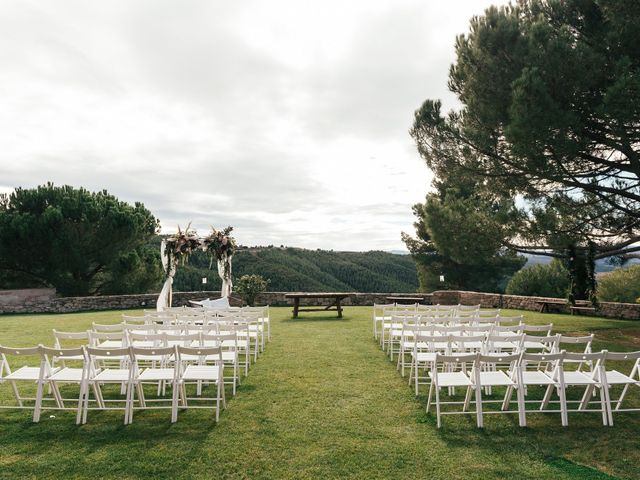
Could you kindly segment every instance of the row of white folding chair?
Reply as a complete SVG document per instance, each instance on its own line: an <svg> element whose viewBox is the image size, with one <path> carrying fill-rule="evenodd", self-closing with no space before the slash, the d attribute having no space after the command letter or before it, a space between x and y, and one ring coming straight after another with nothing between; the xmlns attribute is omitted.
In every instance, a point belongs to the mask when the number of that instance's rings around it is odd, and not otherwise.
<svg viewBox="0 0 640 480"><path fill-rule="evenodd" d="M66 340L72 340L74 344L80 342L89 346L100 348L125 348L130 346L141 347L155 347L177 345L192 346L203 345L202 338L209 338L218 337L223 339L224 360L233 367L232 383L235 396L236 384L240 384L239 368L243 367L245 376L248 374L252 353L251 342L247 330L237 325L222 325L216 324L201 326L171 326L155 325L152 330L139 328L133 328L119 332L59 332L54 329L54 348L62 348ZM64 367L64 357L60 361ZM238 356L242 355L242 362Z"/></svg>
<svg viewBox="0 0 640 480"><path fill-rule="evenodd" d="M487 353L506 350L514 353L518 351L549 353L558 353L562 350L571 349L575 350L580 349L579 353L591 354L594 335L581 336L575 337L558 334L541 336L524 333L520 333L520 339L513 333L508 335L504 334L493 335L494 341L489 345L484 347L483 352ZM459 335L460 332L453 331L447 332L417 332L413 340L413 346L411 350L411 356L409 384L414 383L416 397L419 393L419 384L429 384L428 377L420 377L420 370L427 372L435 353L441 353L464 352L457 343L451 344L444 340L434 343L429 341L429 336L436 338L442 338L443 333L447 335ZM590 363L576 362L576 370L580 371L584 367L590 367ZM405 364L401 363L403 377ZM517 350L511 347L517 343ZM568 363L573 360L564 360ZM470 345L468 339L466 345Z"/></svg>
<svg viewBox="0 0 640 480"><path fill-rule="evenodd" d="M132 345L131 337L136 336L145 336L150 339L150 335L164 335L178 342L182 339L187 341L190 335L211 334L234 334L238 351L243 357L245 375L248 374L252 352L256 348L252 346L252 342L247 329L240 325L221 325L217 323L213 325L195 326L165 326L161 325L149 326L129 326L124 330L103 332L99 331L73 332L60 332L53 329L54 341L54 348L68 347L68 341L74 344L80 343L99 348L125 348ZM64 359L61 360L64 367Z"/></svg>
<svg viewBox="0 0 640 480"><path fill-rule="evenodd" d="M246 325L249 337L254 340L255 346L254 351L255 361L259 352L263 352L265 348L265 342L268 336L268 326L258 312L239 312L221 317L198 316L186 317L178 316L174 322L177 325L198 325L205 324L209 325L217 323L222 324L226 323Z"/></svg>
<svg viewBox="0 0 640 480"><path fill-rule="evenodd" d="M125 323L115 324L99 324L93 323L92 327L92 331L97 332L108 332L137 331L151 333L166 332L170 333L183 331L185 332L201 330L206 331L216 331L224 328L226 324L241 325L245 325L249 336L254 339L259 337L262 338L260 334L261 330L250 318L244 317L240 317L236 319L204 318L199 321L192 321L190 316L189 318L179 317L178 319L166 324L149 323L137 324L129 324Z"/></svg>
<svg viewBox="0 0 640 480"><path fill-rule="evenodd" d="M440 317L445 317L453 315L456 306L425 305L415 304L398 304L394 303L384 304L380 304L374 303L373 308L373 334L375 339L379 339L379 335L384 327L384 323L393 315L408 314L420 314L425 316Z"/></svg>
<svg viewBox="0 0 640 480"><path fill-rule="evenodd" d="M192 347L178 346L154 348L141 348L101 349L90 347L63 349L49 348L42 346L27 348L0 347L0 383L5 382L10 384L18 405L1 405L2 408L28 408L34 410L33 421L38 422L45 402L54 402L53 406L46 405L46 410L75 410L77 423L86 423L88 410L105 410L120 409L125 411L124 424L132 423L134 409L171 408L171 422L177 421L179 401L182 408L215 408L216 422L219 418L220 407L225 405L224 386L224 363L220 347ZM143 383L166 384L172 388L172 398L145 399ZM40 356L39 366L24 365L12 372L8 357L20 357ZM120 385L125 398L105 399L102 389L107 384ZM79 384L78 396L74 399L63 399L59 384ZM53 367L50 360L53 356L74 360L80 357L81 366L65 367ZM17 382L37 383L36 397L25 397L20 394ZM126 366L106 367L101 362L106 358L127 358ZM214 386L215 397L201 397L201 391L204 384ZM187 397L186 384L196 384L197 397ZM214 405L203 406L189 405L188 400L215 401ZM150 407L148 402L169 402L170 406ZM89 389L93 390L95 407L89 408ZM52 398L45 397L44 386L49 386ZM67 407L64 402L77 402L75 407ZM109 407L113 403L124 403L124 407ZM136 394L139 402L138 408L134 405ZM149 358L155 358L154 362L149 363Z"/></svg>
<svg viewBox="0 0 640 480"><path fill-rule="evenodd" d="M427 404L428 413L435 393L437 425L441 427L441 415L475 413L478 427L482 427L484 414L517 413L520 426L526 426L526 414L534 411L560 414L562 426L568 426L568 413L583 412L600 413L604 425L613 425L613 412L640 411L639 407L621 408L631 386L640 386L640 352L618 352L580 353L563 351L558 353L483 354L479 353L465 354L436 354L430 370L431 382ZM455 392L456 387L467 388L464 401L441 402L440 388L446 388ZM484 400L482 391L494 387L505 387L505 396L500 400ZM567 390L572 387L581 387L585 390L579 400L567 399ZM544 394L541 399L526 400L531 387L542 387ZM588 363L592 366L588 371L569 370L564 367ZM463 405L462 411L442 412L441 405ZM485 411L483 407L488 403L501 403L500 410ZM588 408L596 391L600 394L598 408ZM517 396L517 411L509 409L514 390ZM473 390L475 393L475 411L469 410ZM626 374L619 371L620 365L627 368L630 373ZM555 389L558 396L557 402L550 400ZM531 404L539 405L536 411L526 407ZM607 368L609 363L616 365L612 370ZM617 398L611 399L616 388ZM552 408L552 404L559 404L557 409ZM569 407L578 404L574 409Z"/></svg>
<svg viewBox="0 0 640 480"><path fill-rule="evenodd" d="M522 322L524 318L522 315L516 316L502 316L500 315L488 317L470 316L466 317L454 316L437 317L419 314L406 311L398 311L384 310L380 322L381 329L380 344L384 351L386 350L391 337L399 331L405 322L429 325L465 325L465 324L478 326L483 325L500 325L504 323ZM374 332L374 336L378 333Z"/></svg>
<svg viewBox="0 0 640 480"><path fill-rule="evenodd" d="M391 360L393 360L394 353L402 354L405 349L405 342L410 341L415 329L424 329L427 331L445 331L449 328L451 332L487 332L499 333L504 332L507 334L528 331L542 332L546 330L547 334L551 333L552 324L544 327L536 326L528 326L523 323L523 316L512 317L508 317L509 321L519 322L513 325L506 326L500 325L500 321L494 322L483 322L479 323L468 319L461 321L451 323L438 321L432 321L419 316L405 317L392 316L390 322L391 327L386 334L383 330L383 337L384 343L382 348L388 352Z"/></svg>
<svg viewBox="0 0 640 480"><path fill-rule="evenodd" d="M553 353L557 351L561 335L547 336L539 336L522 333L515 333L511 335L493 335L489 333L484 334L466 335L456 332L447 335L428 333L417 333L413 341L413 346L410 352L411 357L410 366L409 385L413 384L416 396L419 394L419 386L430 383L429 377L420 375L421 370L427 374L435 359L436 353L446 354L461 353L519 353L526 350L547 353ZM400 365L402 376L404 376L405 363L403 360Z"/></svg>
<svg viewBox="0 0 640 480"><path fill-rule="evenodd" d="M552 324L544 325L527 325L523 323L510 326L484 325L460 325L456 326L442 325L428 325L412 324L404 323L402 329L399 333L399 338L397 344L397 369L401 371L404 377L404 371L406 356L414 350L416 341L416 335L438 335L442 336L451 335L464 335L469 336L480 335L509 336L518 334L533 333L543 334L546 337L550 336L553 326ZM527 340L527 346L530 348L539 348L539 343L536 336L531 340ZM394 347L395 343L391 342L388 349L392 360L393 358Z"/></svg>

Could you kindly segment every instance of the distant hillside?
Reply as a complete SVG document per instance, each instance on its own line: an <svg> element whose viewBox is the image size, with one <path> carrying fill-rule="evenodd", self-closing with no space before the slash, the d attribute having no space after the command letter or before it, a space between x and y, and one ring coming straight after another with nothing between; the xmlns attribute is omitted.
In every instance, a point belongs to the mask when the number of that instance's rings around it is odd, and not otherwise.
<svg viewBox="0 0 640 480"><path fill-rule="evenodd" d="M526 266L529 266L537 264L547 264L552 261L552 257L540 255L523 255L527 258L527 262ZM596 272L601 273L613 271L617 267L607 263L606 259L596 260ZM631 259L627 264L627 266L636 264L640 263L640 260L636 259Z"/></svg>
<svg viewBox="0 0 640 480"><path fill-rule="evenodd" d="M259 247L239 251L233 258L233 277L238 278L245 274L258 274L270 280L269 291L349 291L372 292L415 292L418 287L416 268L413 259L408 255L401 255L379 251L361 252L342 252L293 248ZM174 289L178 291L202 290L202 277L206 277L208 281L206 289L216 289L221 284L216 270L209 270L209 257L203 253L199 252L192 255L187 265L179 266L174 283Z"/></svg>

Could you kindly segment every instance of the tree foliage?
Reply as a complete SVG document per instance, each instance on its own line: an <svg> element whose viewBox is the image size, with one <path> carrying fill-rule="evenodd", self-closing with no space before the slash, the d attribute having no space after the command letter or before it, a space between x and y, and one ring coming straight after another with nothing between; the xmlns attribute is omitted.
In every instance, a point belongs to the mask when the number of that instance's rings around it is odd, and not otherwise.
<svg viewBox="0 0 640 480"><path fill-rule="evenodd" d="M506 288L505 293L512 295L537 296L561 298L566 298L570 285L569 273L561 261L554 259L550 264L538 264L526 267L516 272L510 280Z"/></svg>
<svg viewBox="0 0 640 480"><path fill-rule="evenodd" d="M598 295L601 301L634 303L640 303L640 265L635 265L622 269L617 269L602 276L599 282Z"/></svg>
<svg viewBox="0 0 640 480"><path fill-rule="evenodd" d="M442 115L440 100L426 100L417 112L411 133L421 154L438 179L457 177L471 179L485 196L511 203L520 211L503 230L503 245L526 251L563 257L562 251L572 245L585 250L590 242L596 245L595 258L629 254L639 250L640 228L640 67L640 3L633 0L522 0L514 6L488 8L484 15L472 19L468 34L456 38L457 60L450 70L449 87L461 102L462 109Z"/></svg>
<svg viewBox="0 0 640 480"><path fill-rule="evenodd" d="M235 290L249 306L254 306L255 300L258 295L266 290L270 280L265 280L262 276L253 274L255 275L243 275L234 283Z"/></svg>
<svg viewBox="0 0 640 480"><path fill-rule="evenodd" d="M105 191L93 193L81 188L77 189L70 186L57 187L50 183L33 189L17 188L12 194L0 196L0 277L7 286L41 285L55 287L62 295L77 295L144 292L157 285L162 275L159 256L147 243L159 229L158 220L139 202L133 206L119 200Z"/></svg>
<svg viewBox="0 0 640 480"><path fill-rule="evenodd" d="M465 198L450 190L440 195L433 193L428 195L425 204L417 204L413 208L417 220L414 224L417 238L413 238L405 233L401 236L416 261L421 290L428 292L440 289L456 289L495 292L503 291L509 277L524 265L526 260L501 246L496 229L501 228L490 215L485 215L473 205L474 199L469 197Z"/></svg>

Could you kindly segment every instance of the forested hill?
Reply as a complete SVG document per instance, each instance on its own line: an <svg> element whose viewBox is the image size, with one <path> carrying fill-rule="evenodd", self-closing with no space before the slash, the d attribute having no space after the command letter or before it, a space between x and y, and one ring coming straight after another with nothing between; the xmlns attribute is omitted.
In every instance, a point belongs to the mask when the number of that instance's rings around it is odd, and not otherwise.
<svg viewBox="0 0 640 480"><path fill-rule="evenodd" d="M233 277L237 278L246 274L258 274L271 281L268 288L272 291L349 291L372 292L415 292L418 287L416 268L411 256L394 254L380 251L360 252L341 252L292 248L261 247L238 251L233 258ZM202 290L202 276L208 279L207 289L217 289L220 283L216 268L209 270L209 257L203 253L199 252L192 255L187 265L179 266L174 283L174 289L180 291Z"/></svg>

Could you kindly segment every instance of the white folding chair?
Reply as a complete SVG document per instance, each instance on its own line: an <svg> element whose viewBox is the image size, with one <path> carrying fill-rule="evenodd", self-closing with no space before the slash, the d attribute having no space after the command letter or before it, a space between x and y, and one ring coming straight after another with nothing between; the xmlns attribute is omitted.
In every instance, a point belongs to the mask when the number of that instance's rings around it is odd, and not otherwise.
<svg viewBox="0 0 640 480"><path fill-rule="evenodd" d="M259 306L249 307L251 306L242 307L241 312L259 312L259 322L263 329L266 327L266 340L269 341L271 340L270 325L270 321L269 306L268 305L264 306Z"/></svg>
<svg viewBox="0 0 640 480"><path fill-rule="evenodd" d="M550 353L559 351L558 346L560 335L551 335L545 336L531 335L525 333L523 336L522 349L531 353L537 351L541 353Z"/></svg>
<svg viewBox="0 0 640 480"><path fill-rule="evenodd" d="M487 414L510 413L518 413L519 425L525 426L524 411L524 392L519 381L519 373L520 353L514 354L498 354L478 355L473 371L476 396L476 405L478 413L478 427L483 428L483 417ZM482 390L491 392L494 387L506 388L503 400L487 400L482 398ZM514 389L516 391L518 408L516 411L508 409ZM485 410L483 405L488 403L501 403L501 408L497 410Z"/></svg>
<svg viewBox="0 0 640 480"><path fill-rule="evenodd" d="M556 353L529 353L523 352L521 356L520 365L520 383L527 398L531 387L540 387L544 389L544 394L540 400L528 399L524 400L523 421L526 426L526 416L527 412L548 413L560 413L562 426L568 426L566 395L564 384L563 368L564 352ZM530 410L526 407L530 404L540 405L537 410ZM555 389L559 400L557 402L550 399ZM551 404L559 403L559 409L549 408Z"/></svg>
<svg viewBox="0 0 640 480"><path fill-rule="evenodd" d="M225 377L225 384L232 384L232 393L234 397L236 393L236 386L241 384L241 379L239 373L240 365L237 334L233 333L227 334L217 334L209 335L203 334L201 337L201 346L206 347L220 347L222 359L226 366L232 366L232 374L229 381Z"/></svg>
<svg viewBox="0 0 640 480"><path fill-rule="evenodd" d="M607 395L608 415L608 424L613 427L613 412L625 412L640 411L640 407L634 407L621 408L630 387L640 387L640 351L632 352L610 352L606 351L604 361L604 370L605 390ZM622 390L618 393L618 397L612 400L612 391L614 388ZM619 372L626 367L630 373L627 374ZM619 369L611 369L607 368L613 363Z"/></svg>
<svg viewBox="0 0 640 480"><path fill-rule="evenodd" d="M477 418L478 426L480 426L480 412L478 408L476 395L476 412L470 412L469 408L471 401L472 392L475 387L473 379L474 375L469 376L467 371L469 367L473 370L478 354L443 355L436 352L436 360L432 363L430 375L431 381L426 410L429 414L433 394L435 394L436 411L437 419L437 428L441 427L441 415L464 414L475 413ZM440 388L454 389L457 387L462 387L466 388L466 392L464 401L458 401L452 400L444 402L440 399ZM441 407L446 405L462 405L462 409L457 411L442 411Z"/></svg>
<svg viewBox="0 0 640 480"><path fill-rule="evenodd" d="M208 405L194 405L189 401L214 401L215 415L216 422L218 422L221 408L226 406L224 387L224 364L222 358L220 347L187 347L177 346L178 360L178 382L177 389L180 389L183 401L182 408L213 408ZM213 386L214 397L203 397L200 395L196 397L187 395L186 386L190 384L196 384L198 387L204 383ZM201 361L196 364L182 362L182 355L201 357ZM177 421L177 401L174 399L174 416Z"/></svg>
<svg viewBox="0 0 640 480"><path fill-rule="evenodd" d="M99 324L92 321L92 326L91 330L94 332L122 332L125 327L125 323L111 324Z"/></svg>
<svg viewBox="0 0 640 480"><path fill-rule="evenodd" d="M89 408L89 387L93 388L97 410L124 410L124 424L130 423L130 413L133 403L133 379L137 374L137 365L133 358L130 348L102 348L89 347L85 349L87 356L89 374L85 378L85 384L83 390L85 394L83 413L83 424L87 423L87 416ZM116 384L121 386L120 395L124 393L125 399L104 398L103 385ZM116 366L108 366L104 360L115 359ZM124 406L107 407L107 405L115 404L124 402Z"/></svg>
<svg viewBox="0 0 640 480"><path fill-rule="evenodd" d="M149 315L138 316L134 316L123 314L122 313L121 318L123 324L128 325L134 325L147 324L154 323L154 318L158 318L157 317Z"/></svg>
<svg viewBox="0 0 640 480"><path fill-rule="evenodd" d="M85 382L86 370L88 364L85 360L84 347L68 348L50 348L40 345L39 350L42 364L41 373L38 379L37 386L36 401L33 418L33 422L39 422L42 410L69 410L76 411L76 424L81 424ZM73 384L79 386L77 396L72 399L63 397L59 384ZM55 407L43 407L45 385L48 385L53 396ZM64 366L54 371L50 370L50 366L54 358L61 361ZM77 402L76 407L66 407L64 402ZM65 361L72 362L78 366L66 366Z"/></svg>
<svg viewBox="0 0 640 480"><path fill-rule="evenodd" d="M0 384L7 382L10 386L16 401L18 405L0 405L0 408L9 409L35 409L36 397L25 396L21 394L18 388L18 382L24 382L30 385L36 384L40 379L49 377L54 372L49 365L44 366L40 356L39 347L12 347L0 346ZM12 370L8 356L21 358L22 364L19 368Z"/></svg>
<svg viewBox="0 0 640 480"><path fill-rule="evenodd" d="M177 392L177 375L176 346L145 347L134 347L130 347L133 362L135 364L132 370L132 389L128 423L132 423L134 409L156 409L171 408L171 422L176 422L174 404ZM149 399L144 390L144 384L152 384L157 386L157 396ZM163 398L167 384L171 386L172 392L172 399ZM139 407L135 407L133 395L134 388L137 393Z"/></svg>
<svg viewBox="0 0 640 480"><path fill-rule="evenodd" d="M568 407L572 404L578 403L578 408L566 408L568 413L585 412L601 412L603 425L607 425L608 420L606 394L606 381L603 381L604 374L603 361L605 352L591 353L583 353L565 352L562 371L564 387L568 392L571 387L584 388L584 393L581 400L566 400ZM591 398L597 389L600 394L600 408L589 409ZM578 364L578 370L567 370L568 364ZM585 365L589 365L589 369L585 369Z"/></svg>
<svg viewBox="0 0 640 480"><path fill-rule="evenodd" d="M444 337L440 335L436 336L430 334L430 329L423 327L419 327L420 329L415 332L414 339L414 345L411 354L411 362L409 380L409 386L413 380L416 396L419 396L419 385L424 384L430 384L430 378L429 373L436 358L436 353L446 354L450 352L448 337ZM424 377L419 374L421 370L428 373Z"/></svg>
<svg viewBox="0 0 640 480"><path fill-rule="evenodd" d="M90 340L89 333L88 331L76 332L60 332L62 331L53 330L54 342L54 349L73 348L80 347L88 344ZM75 358L66 357L61 359L60 360L63 367L65 366L65 360L77 360L84 361L84 354L82 353ZM51 359L51 364L53 368L58 360L54 354Z"/></svg>
<svg viewBox="0 0 640 480"><path fill-rule="evenodd" d="M374 339L378 339L380 331L385 320L391 320L391 317L385 317L385 310L391 310L395 308L395 303L385 304L380 304L374 303L373 308L373 333ZM380 328L377 328L379 324Z"/></svg>
<svg viewBox="0 0 640 480"><path fill-rule="evenodd" d="M571 336L560 335L556 347L557 351L573 349L579 350L583 353L588 354L592 352L592 343L594 338L594 334L575 337ZM578 365L577 369L581 370L584 363L582 360L574 360L570 358L565 358L564 363L577 363Z"/></svg>
<svg viewBox="0 0 640 480"><path fill-rule="evenodd" d="M102 348L114 348L118 349L127 347L127 336L125 331L115 332L101 332L89 331L89 344L91 347Z"/></svg>

